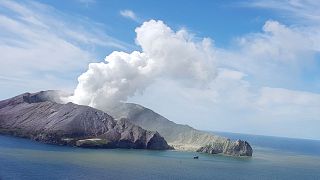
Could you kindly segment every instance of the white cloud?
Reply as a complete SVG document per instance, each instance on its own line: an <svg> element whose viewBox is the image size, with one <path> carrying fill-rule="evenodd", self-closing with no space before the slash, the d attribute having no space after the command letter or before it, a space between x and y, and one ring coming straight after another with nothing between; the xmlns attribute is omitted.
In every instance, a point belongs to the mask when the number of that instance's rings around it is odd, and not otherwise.
<svg viewBox="0 0 320 180"><path fill-rule="evenodd" d="M261 96L259 97L258 104L261 106L271 105L269 106L278 105L286 105L291 104L289 105L306 106L312 106L319 107L320 109L320 96L319 94L307 92L290 90L281 88L275 88L265 87L261 89Z"/></svg>
<svg viewBox="0 0 320 180"><path fill-rule="evenodd" d="M120 15L124 17L132 20L137 22L141 22L140 21L136 14L131 10L121 10L120 13Z"/></svg>
<svg viewBox="0 0 320 180"><path fill-rule="evenodd" d="M98 47L124 49L128 48L127 44L120 41L109 36L102 31L100 25L82 19L69 16L49 6L32 1L19 2L13 1L0 1L0 52L1 56L0 65L0 76L5 78L0 78L0 83L4 85L2 91L2 96L6 97L14 95L19 91L32 91L49 88L55 88L70 89L74 84L74 77L86 67L89 62L95 61L96 58L94 48ZM19 79L19 81L9 81L4 79ZM30 85L31 82L38 84ZM68 79L68 84L65 80Z"/></svg>
<svg viewBox="0 0 320 180"><path fill-rule="evenodd" d="M314 27L309 27L293 26L295 27L286 26L276 21L269 20L264 25L261 32L248 34L236 39L234 47L231 49L219 49L217 53L219 66L232 68L247 74L255 80L263 83L277 86L290 83L297 83L291 81L292 78L299 79L299 77L304 71L312 69L317 60L316 56L320 51L319 43L317 43L320 39L320 30Z"/></svg>
<svg viewBox="0 0 320 180"><path fill-rule="evenodd" d="M107 109L110 105L113 106L120 101L126 101L128 97L134 96L137 92L141 92L152 83L155 79L164 77L176 80L187 86L204 86L215 77L215 73L214 58L209 39L204 39L199 42L193 41L191 37L186 31L182 30L175 32L161 21L152 20L144 23L141 27L136 29L137 36L136 43L142 47L142 52L135 51L130 54L122 52L114 52L105 58L106 63L91 63L87 72L83 73L78 79L79 83L72 98L74 102L88 105L102 109Z"/></svg>
<svg viewBox="0 0 320 180"><path fill-rule="evenodd" d="M299 0L290 0L284 1L270 0L259 0L253 1L249 0L245 2L240 3L246 7L271 9L280 14L279 19L284 20L291 25L286 25L275 20L269 20L265 22L261 32L250 33L240 37L236 38L234 45L231 49L222 49L219 54L221 61L219 61L219 65L230 67L246 73L255 81L268 86L285 87L297 87L297 84L304 84L301 80L304 73L312 74L317 71L316 67L319 61L317 58L320 51L320 35L319 20L320 14L318 10L320 5L317 1L309 0L305 1ZM309 90L312 87L304 87Z"/></svg>
<svg viewBox="0 0 320 180"><path fill-rule="evenodd" d="M136 41L143 51L130 53L114 52L105 58L106 63L91 63L87 72L78 77L79 83L72 100L77 103L89 105L105 110L121 101L133 101L151 108L178 123L188 124L201 129L214 129L224 131L229 131L287 136L301 136L307 138L320 138L315 133L314 126L320 123L316 121L319 116L319 94L287 89L281 87L275 88L262 78L270 78L271 82L276 81L283 82L295 76L295 70L300 70L316 59L312 57L318 52L319 48L312 33L313 28L289 27L275 21L267 21L263 27L262 32L251 34L238 38L237 45L234 49L218 49L212 45L210 39L205 38L200 41L195 41L193 36L185 30L175 32L161 21L150 20L136 29L137 37ZM298 130L299 126L293 126L290 130L281 132L281 127L289 123L303 124L305 122L311 123L305 127L311 131L311 136L293 132ZM262 83L256 83L261 79Z"/></svg>
<svg viewBox="0 0 320 180"><path fill-rule="evenodd" d="M246 76L240 72L228 69L219 69L217 77L213 81L208 89L200 89L192 87L183 87L173 80L163 79L158 80L147 88L143 95L138 95L129 99L129 102L135 102L146 106L163 115L169 119L177 123L186 124L199 129L245 133L304 138L320 139L318 131L320 111L319 112L320 104L319 98L320 94L294 90L290 90L282 88L258 87L246 80Z"/></svg>
<svg viewBox="0 0 320 180"><path fill-rule="evenodd" d="M307 123L311 121L315 121L320 115L320 94L301 91L291 90L280 88L275 88L265 87L261 88L259 96L256 102L257 106L262 114L268 114L273 115L274 119L278 119L282 118L289 119L288 122L290 122L290 119L297 119L301 120L301 123Z"/></svg>

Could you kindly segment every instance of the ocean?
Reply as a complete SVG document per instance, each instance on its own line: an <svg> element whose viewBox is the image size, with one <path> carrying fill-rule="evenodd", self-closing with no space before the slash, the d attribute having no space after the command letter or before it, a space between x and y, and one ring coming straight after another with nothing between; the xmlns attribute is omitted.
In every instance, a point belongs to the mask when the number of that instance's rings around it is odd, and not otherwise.
<svg viewBox="0 0 320 180"><path fill-rule="evenodd" d="M165 179L228 179L226 180L235 179L258 180L268 179L313 180L320 179L320 141L296 139L225 133L218 132L218 134L234 139L244 139L250 142L254 150L253 157L238 158L219 155L214 155L191 152L118 149L87 149L44 144L26 139L0 135L0 180L13 179L33 180L54 179L64 180L81 179L113 179L117 180L126 179L152 180ZM194 156L199 156L199 159L193 159Z"/></svg>

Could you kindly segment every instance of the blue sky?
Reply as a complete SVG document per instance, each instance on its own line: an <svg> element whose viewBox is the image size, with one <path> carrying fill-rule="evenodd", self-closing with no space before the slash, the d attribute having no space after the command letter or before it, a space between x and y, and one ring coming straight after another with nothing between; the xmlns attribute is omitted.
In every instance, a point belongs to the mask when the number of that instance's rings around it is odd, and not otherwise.
<svg viewBox="0 0 320 180"><path fill-rule="evenodd" d="M135 34L134 29L145 20L154 19L164 20L171 28L178 29L184 27L202 37L213 37L217 45L224 47L228 46L233 38L251 32L261 31L261 28L266 20L274 18L278 16L267 9L259 9L247 7L242 1L204 1L197 3L192 1L186 2L181 1L165 2L138 1L138 3L131 3L131 1L85 1L72 0L63 3L56 1L41 1L39 2L47 3L59 9L72 14L76 16L80 15L95 21L106 25L105 31L113 36L126 42L134 43ZM128 20L123 18L119 13L122 10L132 10L139 18L138 22Z"/></svg>
<svg viewBox="0 0 320 180"><path fill-rule="evenodd" d="M175 29L186 28L201 37L214 37L215 42L222 47L228 47L234 37L240 36L247 33L261 31L261 28L266 20L275 18L277 16L268 9L259 9L247 7L239 1L205 1L197 4L195 9L195 2L184 2L180 1L168 2L160 2L138 1L138 3L130 3L130 1L85 1L72 0L62 3L59 1L39 1L48 4L56 8L73 16L78 16L92 20L99 23L104 24L104 28L105 32L123 41L130 43L134 45L135 34L134 29L144 21L151 19L157 19L165 21L171 27ZM122 10L132 10L139 18L138 22L129 20L122 17L119 12ZM101 52L101 57L105 57L105 52Z"/></svg>
<svg viewBox="0 0 320 180"><path fill-rule="evenodd" d="M1 90L0 98L4 99L28 91L32 92L47 89L59 89L80 94L74 101L102 109L106 104L94 99L98 95L105 95L104 101L127 101L140 103L179 123L191 125L199 129L315 139L320 139L318 128L320 124L320 20L319 4L315 1L284 0L280 1L271 0L241 1L157 1L109 1L87 0L53 1L12 1L0 0L0 52L2 56L0 63L0 78ZM128 69L120 64L115 63L116 70L101 62L113 51L124 52L117 56L111 56L105 59L111 62L122 61L130 65L136 60L147 64L154 60L158 66L150 66L154 73L137 69ZM111 86L109 82L117 82L118 78L126 79L125 86ZM110 87L118 89L121 93L110 95ZM155 44L157 35L163 36L166 40ZM167 33L156 32L156 28L170 29ZM152 47L156 47L166 58L160 57ZM107 71L108 77L97 78ZM81 85L95 87L89 90ZM80 101L82 95L90 98ZM198 70L187 70L189 66ZM136 49L137 54L129 54ZM211 45L206 44L209 38ZM169 49L171 45L176 51ZM88 70L88 63L92 64Z"/></svg>

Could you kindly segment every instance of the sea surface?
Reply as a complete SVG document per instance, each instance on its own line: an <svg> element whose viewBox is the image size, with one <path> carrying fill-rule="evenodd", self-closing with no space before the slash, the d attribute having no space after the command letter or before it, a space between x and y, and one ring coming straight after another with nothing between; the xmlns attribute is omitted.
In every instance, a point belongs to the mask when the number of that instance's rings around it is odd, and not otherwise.
<svg viewBox="0 0 320 180"><path fill-rule="evenodd" d="M109 149L86 149L42 144L31 140L0 135L0 180L12 179L35 180L66 179L88 179L92 180L97 179L134 179L145 180L172 179L225 179L229 180L234 179L258 180L263 179L276 179L305 180L310 179L315 180L320 179L320 141L295 139L248 135L217 132L220 134L228 137L232 139L245 139L249 141L253 147L254 151L253 157L249 158L239 158L216 155L202 154L191 152L165 151L139 150ZM199 156L199 159L193 159L193 156Z"/></svg>

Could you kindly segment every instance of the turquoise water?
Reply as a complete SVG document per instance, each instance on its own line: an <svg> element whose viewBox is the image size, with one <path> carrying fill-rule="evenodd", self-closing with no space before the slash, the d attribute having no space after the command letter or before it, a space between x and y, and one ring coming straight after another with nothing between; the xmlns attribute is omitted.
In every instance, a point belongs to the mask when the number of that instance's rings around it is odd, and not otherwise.
<svg viewBox="0 0 320 180"><path fill-rule="evenodd" d="M200 154L189 152L165 151L133 150L109 149L86 149L58 146L41 144L30 140L5 136L0 136L0 179L104 179L184 179L276 179L320 179L320 156L319 149L311 150L300 148L302 141L314 148L320 147L320 142L304 140L284 139L271 137L249 136L248 140L256 139L252 142L255 155L251 158L237 158L205 154ZM233 134L223 134L231 138L242 136ZM200 155L198 160L193 159L193 155ZM288 147L299 147L297 148L286 148ZM271 141L272 138L278 141Z"/></svg>

